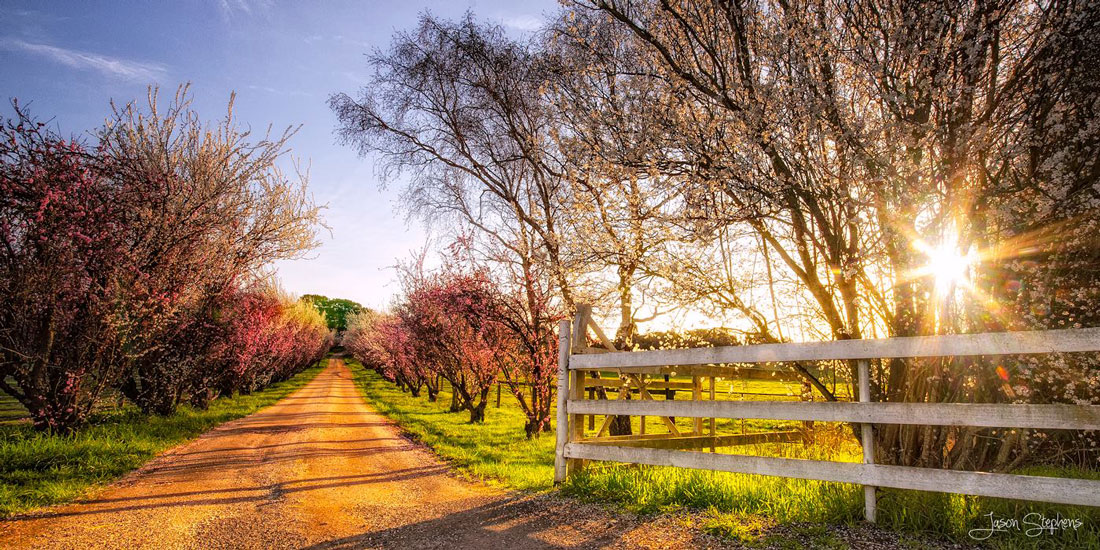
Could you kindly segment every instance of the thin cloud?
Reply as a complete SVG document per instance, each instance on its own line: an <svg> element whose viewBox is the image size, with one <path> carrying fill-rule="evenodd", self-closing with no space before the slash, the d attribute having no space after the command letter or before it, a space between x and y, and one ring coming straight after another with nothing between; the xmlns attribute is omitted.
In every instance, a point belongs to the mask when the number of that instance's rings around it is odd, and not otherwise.
<svg viewBox="0 0 1100 550"><path fill-rule="evenodd" d="M50 14L31 9L18 9L5 12L8 15L20 18L42 21L62 21L70 19L70 17Z"/></svg>
<svg viewBox="0 0 1100 550"><path fill-rule="evenodd" d="M252 85L248 85L247 89L276 95L280 95L294 97L311 97L313 94L299 90L294 90L278 88L268 86Z"/></svg>
<svg viewBox="0 0 1100 550"><path fill-rule="evenodd" d="M534 15L525 14L522 15L502 17L501 21L503 25L520 31L529 32L537 30L542 26L544 22L542 18Z"/></svg>
<svg viewBox="0 0 1100 550"><path fill-rule="evenodd" d="M228 23L238 14L246 17L258 15L266 17L273 3L269 0L219 0L218 7L220 13L223 20Z"/></svg>
<svg viewBox="0 0 1100 550"><path fill-rule="evenodd" d="M143 82L157 81L167 75L167 70L163 65L135 61L37 43L33 43L13 38L0 39L0 46L8 50L25 52L45 57L55 62L77 69L96 71L108 76Z"/></svg>

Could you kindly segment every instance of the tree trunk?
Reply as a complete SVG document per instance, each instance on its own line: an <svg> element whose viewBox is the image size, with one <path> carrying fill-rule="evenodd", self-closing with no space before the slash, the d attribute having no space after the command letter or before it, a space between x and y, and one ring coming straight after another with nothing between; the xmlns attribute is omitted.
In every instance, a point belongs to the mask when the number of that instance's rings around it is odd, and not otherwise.
<svg viewBox="0 0 1100 550"><path fill-rule="evenodd" d="M671 401L675 400L676 390L670 387L666 387L665 393L665 397L667 401ZM667 384L670 380L670 375L664 375L664 380ZM669 417L669 421L675 422L675 417Z"/></svg>
<svg viewBox="0 0 1100 550"><path fill-rule="evenodd" d="M540 412L540 416L529 417L525 425L525 434L527 439L531 439L539 437L541 433L552 431L548 415L542 416Z"/></svg>
<svg viewBox="0 0 1100 550"><path fill-rule="evenodd" d="M204 410L208 409L213 394L209 388L203 388L201 389L196 389L191 393L189 401L192 407L198 410Z"/></svg>
<svg viewBox="0 0 1100 550"><path fill-rule="evenodd" d="M619 296L620 323L616 333L616 338L619 342L619 349L631 349L637 333L637 326L633 318L632 285L633 277L637 267L633 264L619 265L618 271L619 283L617 288ZM615 416L609 427L609 434L613 436L622 435L632 435L631 421L629 416ZM628 392L626 399L630 399L629 389L623 389Z"/></svg>
<svg viewBox="0 0 1100 550"><path fill-rule="evenodd" d="M458 393L452 384L452 390L451 395L452 395L450 407L449 408L449 412L453 412L452 413L461 411L462 409Z"/></svg>
<svg viewBox="0 0 1100 550"><path fill-rule="evenodd" d="M613 436L624 435L632 435L632 428L630 416L615 416L609 426L609 434ZM625 400L630 400L629 388L621 390L628 392Z"/></svg>
<svg viewBox="0 0 1100 550"><path fill-rule="evenodd" d="M632 264L628 266L620 266L618 270L619 282L617 290L619 295L620 322L616 334L616 339L622 343L621 349L631 349L637 333L637 326L633 318L632 285L633 276L636 269Z"/></svg>
<svg viewBox="0 0 1100 550"><path fill-rule="evenodd" d="M488 401L489 388L485 388L480 393L479 397L480 397L479 401L475 406L472 402L470 408L470 423L483 423L485 420L485 413Z"/></svg>

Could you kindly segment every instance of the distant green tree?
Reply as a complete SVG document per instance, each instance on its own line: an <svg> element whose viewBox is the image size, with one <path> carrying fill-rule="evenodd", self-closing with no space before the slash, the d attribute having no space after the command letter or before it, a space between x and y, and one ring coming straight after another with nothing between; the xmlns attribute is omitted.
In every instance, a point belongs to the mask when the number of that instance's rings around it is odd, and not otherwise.
<svg viewBox="0 0 1100 550"><path fill-rule="evenodd" d="M340 331L346 330L347 326L347 316L350 314L358 313L366 309L360 304L351 300L336 298L331 298L321 295L306 294L301 297L302 301L310 303L325 316L329 328Z"/></svg>

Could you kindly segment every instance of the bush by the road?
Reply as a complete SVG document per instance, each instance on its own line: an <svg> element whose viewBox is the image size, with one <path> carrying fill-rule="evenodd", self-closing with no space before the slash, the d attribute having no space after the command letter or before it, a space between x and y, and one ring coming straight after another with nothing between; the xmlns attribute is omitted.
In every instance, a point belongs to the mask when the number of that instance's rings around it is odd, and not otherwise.
<svg viewBox="0 0 1100 550"><path fill-rule="evenodd" d="M295 257L314 247L318 212L300 179L285 177L277 167L291 133L254 140L233 122L232 106L223 120L208 125L192 110L186 88L181 88L171 103L157 107L155 89L145 110L132 104L113 111L104 126L93 131L94 144L64 138L15 105L15 116L0 126L0 387L27 408L36 429L68 433L81 425L101 398L118 391L148 413L170 414L185 398L202 407L211 392L252 391L304 368L320 358L329 336L320 315L310 316L271 289L262 270L274 260ZM260 342L279 342L279 346L258 347Z"/></svg>
<svg viewBox="0 0 1100 550"><path fill-rule="evenodd" d="M459 252L448 267L429 273L418 267L405 270L402 279L403 295L388 314L368 311L350 316L342 343L356 358L416 398L425 389L428 402L435 401L443 380L451 385L451 411L468 410L471 423L483 423L491 385L503 381L527 418L523 426L526 437L532 438L549 431L553 389L557 369L555 324L559 318L548 294L540 291L513 291L514 287L494 280L488 269L476 264L468 254Z"/></svg>

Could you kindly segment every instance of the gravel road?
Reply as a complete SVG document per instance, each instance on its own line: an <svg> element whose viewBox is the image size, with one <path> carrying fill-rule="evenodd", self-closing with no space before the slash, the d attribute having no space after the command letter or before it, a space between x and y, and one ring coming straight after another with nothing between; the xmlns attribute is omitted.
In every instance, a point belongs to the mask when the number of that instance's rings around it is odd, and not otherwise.
<svg viewBox="0 0 1100 550"><path fill-rule="evenodd" d="M205 548L484 548L665 548L711 546L718 542L695 530L669 525L659 530L633 516L616 514L595 506L549 496L524 496L458 479L432 453L402 437L398 428L367 405L352 382L351 373L343 361L337 360L300 391L249 417L226 424L155 459L151 463L83 502L54 508L0 523L0 548Z"/></svg>

